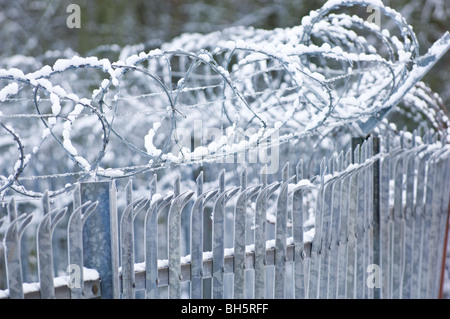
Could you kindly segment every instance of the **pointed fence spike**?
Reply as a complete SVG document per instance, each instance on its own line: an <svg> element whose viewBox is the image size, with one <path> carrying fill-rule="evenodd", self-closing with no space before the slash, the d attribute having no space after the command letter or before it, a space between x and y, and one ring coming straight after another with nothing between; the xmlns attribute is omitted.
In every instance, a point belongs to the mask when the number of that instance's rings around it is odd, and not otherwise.
<svg viewBox="0 0 450 319"><path fill-rule="evenodd" d="M79 274L79 280L78 284L72 285L70 287L70 299L82 299L83 297L84 286L83 271L83 248L82 233L83 223L81 215L84 208L91 204L91 202L87 201L79 206L76 206L77 199L79 191L79 184L77 184L74 193L74 208L69 218L67 229L68 261L68 272L72 273L73 270ZM81 195L80 200L81 202Z"/></svg>
<svg viewBox="0 0 450 319"><path fill-rule="evenodd" d="M155 194L157 193L157 174L154 174L149 186L150 188L150 197L151 197Z"/></svg>
<svg viewBox="0 0 450 319"><path fill-rule="evenodd" d="M224 169L220 172L219 177L219 186L220 192L224 192L225 190L225 169Z"/></svg>
<svg viewBox="0 0 450 319"><path fill-rule="evenodd" d="M180 195L181 189L181 178L180 174L178 174L174 182L173 189L174 195L176 196Z"/></svg>
<svg viewBox="0 0 450 319"><path fill-rule="evenodd" d="M54 232L56 227L61 220L65 215L67 213L68 209L67 207L64 208L59 210L55 210L54 213L54 217L52 217L52 223L51 230L52 234Z"/></svg>
<svg viewBox="0 0 450 319"><path fill-rule="evenodd" d="M22 214L11 222L6 231L4 241L7 277L9 293L11 299L24 299L22 264L21 261L21 237L26 226L28 226L33 215Z"/></svg>
<svg viewBox="0 0 450 319"><path fill-rule="evenodd" d="M44 215L50 213L50 208L49 195L48 190L46 190L42 198L43 214Z"/></svg>
<svg viewBox="0 0 450 319"><path fill-rule="evenodd" d="M9 220L10 223L14 221L17 217L17 213L16 208L15 199L16 198L12 197L11 198L7 205L7 209Z"/></svg>
<svg viewBox="0 0 450 319"><path fill-rule="evenodd" d="M133 205L136 203L129 203L126 207L122 215L120 222L120 231L121 235L120 242L121 251L122 281L122 299L135 299L135 285L134 266L135 262L134 257L134 244L133 211Z"/></svg>
<svg viewBox="0 0 450 319"><path fill-rule="evenodd" d="M301 180L303 179L303 159L300 159L297 164L296 169L296 177L297 177L296 181L297 183Z"/></svg>
<svg viewBox="0 0 450 319"><path fill-rule="evenodd" d="M81 187L79 183L78 182L75 186L73 193L73 203L74 209L75 209L81 206Z"/></svg>
<svg viewBox="0 0 450 319"><path fill-rule="evenodd" d="M289 162L286 162L286 163L282 169L282 179L284 183L289 177Z"/></svg>
<svg viewBox="0 0 450 319"><path fill-rule="evenodd" d="M131 179L130 178L125 187L126 197L126 205L128 205L132 203L133 199L133 180Z"/></svg>
<svg viewBox="0 0 450 319"><path fill-rule="evenodd" d="M55 299L55 293L53 280L54 276L54 269L52 243L53 232L62 215L61 213L65 213L68 208L60 210L56 209L46 214L40 223L38 228L37 239L38 272L40 285L40 291L41 299Z"/></svg>
<svg viewBox="0 0 450 319"><path fill-rule="evenodd" d="M203 268L203 223L204 207L210 199L211 200L218 192L218 190L210 190L197 196L197 198L191 210L191 295L190 297L194 299L198 299L202 298Z"/></svg>
<svg viewBox="0 0 450 319"><path fill-rule="evenodd" d="M261 168L260 177L260 182L263 186L263 187L267 186L267 165L264 165L262 169Z"/></svg>
<svg viewBox="0 0 450 319"><path fill-rule="evenodd" d="M197 190L196 188L196 193L197 197L201 195L203 192L203 171L200 171L199 175L197 177L196 182Z"/></svg>
<svg viewBox="0 0 450 319"><path fill-rule="evenodd" d="M240 176L240 185L242 189L243 190L247 188L247 170L248 169L244 168L241 173Z"/></svg>

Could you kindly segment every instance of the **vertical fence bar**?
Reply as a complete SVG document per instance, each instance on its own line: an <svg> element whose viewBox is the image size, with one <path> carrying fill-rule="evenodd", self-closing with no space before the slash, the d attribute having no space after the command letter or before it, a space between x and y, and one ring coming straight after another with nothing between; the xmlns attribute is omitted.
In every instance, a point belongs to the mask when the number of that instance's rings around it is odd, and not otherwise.
<svg viewBox="0 0 450 319"><path fill-rule="evenodd" d="M389 281L390 275L389 262L390 258L389 251L389 222L390 218L389 209L389 194L390 172L390 155L388 155L383 158L381 165L380 182L380 248L381 254L380 254L382 274L382 279L381 298L390 298Z"/></svg>
<svg viewBox="0 0 450 319"><path fill-rule="evenodd" d="M119 299L120 297L119 265L119 235L117 203L117 191L116 184L114 180L112 180L109 187L109 205L110 221L111 243L111 293L110 298L115 299Z"/></svg>
<svg viewBox="0 0 450 319"><path fill-rule="evenodd" d="M427 298L436 298L434 286L437 280L436 273L436 264L438 259L437 252L438 243L437 242L438 228L439 230L438 221L438 213L442 188L442 182L441 182L443 174L439 174L439 165L440 161L439 157L443 151L441 150L435 153L433 169L434 173L433 195L432 200L427 206L431 206L430 213L430 230L429 245L430 249L429 256L428 277L427 288Z"/></svg>
<svg viewBox="0 0 450 319"><path fill-rule="evenodd" d="M46 191L42 199L43 207L43 218L39 224L37 232L37 245L38 267L38 274L40 286L41 299L54 299L55 295L53 283L53 279L54 275L53 266L52 238L51 233L51 216L48 192Z"/></svg>
<svg viewBox="0 0 450 319"><path fill-rule="evenodd" d="M224 215L226 202L230 199L240 190L236 187L221 193L215 203L213 211L213 287L212 287L214 299L223 299L223 287L224 265ZM219 179L221 185L224 185L224 177L223 171Z"/></svg>
<svg viewBox="0 0 450 319"><path fill-rule="evenodd" d="M358 189L356 217L356 263L355 267L356 279L355 277L356 283L356 293L355 297L358 299L364 298L364 294L366 286L365 278L366 270L364 267L365 262L364 259L365 255L364 230L365 200L366 196L365 191L365 169L361 168L358 173Z"/></svg>
<svg viewBox="0 0 450 319"><path fill-rule="evenodd" d="M146 279L146 290L145 294L147 299L155 299L159 298L158 280L158 216L162 211L172 200L174 195L170 194L163 198L162 196L152 196L152 201L146 213L145 220L145 257ZM155 178L155 185L156 187L156 175Z"/></svg>
<svg viewBox="0 0 450 319"><path fill-rule="evenodd" d="M201 299L203 295L202 285L203 279L203 214L204 214L203 210L206 205L218 192L218 190L210 190L204 193L199 194L203 190L199 187L197 191L198 196L192 208L191 223L191 228L192 232L191 239L191 299ZM198 180L199 184L201 183L202 179Z"/></svg>
<svg viewBox="0 0 450 319"><path fill-rule="evenodd" d="M80 187L78 183L74 192L74 208L68 222L67 228L68 260L68 273L72 274L72 271L79 274L77 276L73 276L73 281L69 284L70 292L70 299L82 299L84 295L83 252L83 243L82 232L83 226L86 220L95 210L97 206L97 202L91 204L90 200L80 205ZM86 208L85 212L82 215L83 208Z"/></svg>
<svg viewBox="0 0 450 319"><path fill-rule="evenodd" d="M155 299L159 297L158 292L158 286L157 279L158 281L157 248L157 213L159 204L163 201L162 196L157 193L157 176L155 173L150 183L151 202L144 216L144 252L146 276L145 281L145 299Z"/></svg>
<svg viewBox="0 0 450 319"><path fill-rule="evenodd" d="M225 182L224 181L224 172L223 170L219 177L219 187L221 192L218 197L215 203L213 210L213 233L212 237L213 259L213 274L212 291L212 295L214 299L223 299L223 279L224 267L223 269L224 261L224 217L225 201L226 193L224 189Z"/></svg>
<svg viewBox="0 0 450 319"><path fill-rule="evenodd" d="M323 203L322 216L322 246L320 259L319 282L319 299L326 299L328 292L328 278L330 269L329 268L330 242L329 236L330 232L330 228L332 207L332 202L333 182L326 181L324 187ZM330 175L332 169L330 166Z"/></svg>
<svg viewBox="0 0 450 319"><path fill-rule="evenodd" d="M339 226L339 232L337 240L337 249L338 253L337 268L337 279L336 296L339 300L345 298L346 294L346 282L348 247L347 243L348 235L348 225L349 203L349 190L350 178L347 174L342 181L340 199L341 207L340 211Z"/></svg>
<svg viewBox="0 0 450 319"><path fill-rule="evenodd" d="M261 172L261 185L265 187L259 191L256 201L256 206L254 231L255 245L255 299L261 299L265 297L266 285L266 221L267 199L277 190L281 183L274 183L268 186L267 185L267 180L266 167L264 167Z"/></svg>
<svg viewBox="0 0 450 319"><path fill-rule="evenodd" d="M293 235L294 243L294 275L295 289L294 291L296 299L305 299L305 289L304 266L303 259L304 261L304 255L303 228L304 220L303 213L304 215L303 202L303 187L297 187L294 191L293 195L292 212ZM296 166L296 179L297 185L303 178L303 162L301 159Z"/></svg>
<svg viewBox="0 0 450 319"><path fill-rule="evenodd" d="M370 136L362 145L362 149L360 162L364 167L361 173L362 174L363 192L363 199L361 204L363 208L362 211L362 215L360 211L360 213L362 220L361 224L362 236L363 237L359 239L362 241L363 249L361 253L363 261L361 277L362 298L366 299L369 298L369 293L368 286L366 280L366 273L369 262L371 252L370 251L370 238L368 230L368 225L369 217L371 213L370 208L371 198L372 194L370 192L370 182L369 178L370 172L370 165L366 164L365 163L369 155L370 146L371 142Z"/></svg>
<svg viewBox="0 0 450 319"><path fill-rule="evenodd" d="M412 293L411 297L416 299L421 297L422 268L423 259L422 257L424 246L424 229L425 207L426 168L428 160L431 155L431 151L427 151L418 162L417 176L416 199L414 214L414 234L413 245L414 249L413 258L413 273L416 274L412 279Z"/></svg>
<svg viewBox="0 0 450 319"><path fill-rule="evenodd" d="M358 197L359 173L358 171L354 171L351 176L350 181L350 187L348 221L348 232L347 243L348 247L347 250L347 255L346 296L347 299L352 298L356 298L355 282L356 270L356 227L358 203ZM353 155L352 159L354 162L359 162L359 147L356 147L352 153Z"/></svg>
<svg viewBox="0 0 450 319"><path fill-rule="evenodd" d="M32 219L32 215L23 214L17 217L16 207L14 198L12 198L7 207L9 219L10 223L8 227L4 238L6 269L10 299L24 299L22 268L20 242L24 231Z"/></svg>
<svg viewBox="0 0 450 319"><path fill-rule="evenodd" d="M354 294L355 298L360 299L364 297L364 288L363 284L365 271L364 266L364 236L363 231L364 227L365 203L366 198L365 193L365 169L361 167L356 174L358 174L358 185L357 183L358 193L356 206L355 225L355 283L354 281L355 289ZM355 164L362 164L365 160L366 146L365 139L361 137L352 138L353 145L352 148L354 157L352 162Z"/></svg>
<svg viewBox="0 0 450 319"><path fill-rule="evenodd" d="M259 191L260 186L254 186L256 187L251 187L242 191L237 200L235 208L234 223L234 272L234 299L243 299L245 295L245 269L246 229L246 210L247 202L255 193Z"/></svg>
<svg viewBox="0 0 450 319"><path fill-rule="evenodd" d="M68 260L68 272L79 271L80 277L80 281L78 285L72 284L70 285L71 293L71 299L81 299L83 296L84 284L82 268L83 269L82 231L81 214L82 207L81 198L80 184L77 184L73 192L73 209L67 226Z"/></svg>
<svg viewBox="0 0 450 319"><path fill-rule="evenodd" d="M169 209L168 222L168 229L169 239L168 248L169 286L169 298L178 299L181 297L181 280L183 279L181 273L181 222L181 213L183 208L194 194L192 191L188 191L175 197Z"/></svg>
<svg viewBox="0 0 450 319"><path fill-rule="evenodd" d="M337 297L341 299L345 298L346 294L346 283L348 247L348 229L349 221L348 223L349 209L350 182L351 178L350 177L351 173L347 173L342 181L341 204L339 233L338 252L338 270ZM345 156L345 163L344 167L348 167L351 161L351 149L348 150Z"/></svg>
<svg viewBox="0 0 450 319"><path fill-rule="evenodd" d="M245 263L245 251L246 243L251 239L248 239L250 231L247 231L247 213L246 209L247 203L247 189L248 179L247 168L244 166L239 176L240 193L235 203L233 219L231 225L228 225L229 229L233 229L232 233L233 235L232 239L233 251L233 274L232 283L229 279L229 284L231 287L230 295L236 299L243 299L246 292L250 293L250 278L246 278ZM236 251L239 257L236 260ZM236 270L238 271L238 275L236 277ZM244 236L241 239L240 236Z"/></svg>
<svg viewBox="0 0 450 319"><path fill-rule="evenodd" d="M56 226L67 211L67 208L60 210L57 209L46 214L41 222L40 222L37 233L37 244L38 266L41 299L54 299L55 297L54 282L53 284L54 273L53 266L54 268L53 258L52 243L53 233Z"/></svg>
<svg viewBox="0 0 450 319"><path fill-rule="evenodd" d="M255 256L255 263L254 267L255 271L254 287L255 291L254 293L255 299L263 299L265 296L265 286L266 278L265 274L266 256L266 220L267 198L267 168L265 165L261 170L260 177L260 181L263 188L260 190L256 200L254 230Z"/></svg>
<svg viewBox="0 0 450 319"><path fill-rule="evenodd" d="M120 224L120 237L122 280L122 299L135 299L135 286L134 265L135 261L134 254L134 213L135 211L133 206L141 201L133 202L132 181L130 178L125 188L126 198L126 207L121 217Z"/></svg>
<svg viewBox="0 0 450 319"><path fill-rule="evenodd" d="M440 209L441 201L443 190L444 183L443 178L445 174L442 170L442 159L440 158L441 154L439 154L436 164L436 171L435 190L434 199L432 205L432 225L430 243L432 249L431 260L431 270L428 289L430 298L437 298L437 290L436 288L439 281L438 270L440 258L439 256L440 252L440 242L442 241L443 235L440 231L441 227L440 223L442 222L440 218L441 216Z"/></svg>
<svg viewBox="0 0 450 319"><path fill-rule="evenodd" d="M111 182L90 182L86 183L81 183L81 194L82 202L90 201L93 202L98 201L97 214L93 214L86 222L83 232L84 266L95 269L100 273L101 283L102 298L109 299L113 298L114 285L116 281L114 277L115 271L112 267L117 263L112 261L118 259L118 255L112 255L117 253L112 247L112 235L111 228L114 224L113 220L118 217L111 214L110 207L110 186Z"/></svg>
<svg viewBox="0 0 450 319"><path fill-rule="evenodd" d="M430 207L432 203L434 194L435 172L435 163L433 154L428 163L428 167L426 187L425 203L424 230L424 239L425 241L422 253L422 277L420 291L421 289L421 298L429 298L428 291L427 292L429 276L430 258L430 253L431 247L429 247L427 243L428 243L431 235L431 217L432 211Z"/></svg>
<svg viewBox="0 0 450 319"><path fill-rule="evenodd" d="M334 184L333 189L331 223L330 246L330 270L328 288L328 298L333 299L337 299L337 285L339 265L338 263L339 259L339 236L341 209L341 198L343 179L341 176ZM342 165L342 152L337 165ZM335 168L339 172L343 169L340 167Z"/></svg>
<svg viewBox="0 0 450 319"><path fill-rule="evenodd" d="M196 182L196 195L197 197L191 210L191 283L190 287L191 291L191 298L196 299L200 299L202 295L203 267L202 257L203 253L203 207L204 203L203 186L203 171L201 171L197 177Z"/></svg>
<svg viewBox="0 0 450 319"><path fill-rule="evenodd" d="M276 231L275 244L275 284L274 295L275 299L279 299L284 298L286 282L285 284L286 268L286 250L287 228L287 212L288 190L289 183L293 180L293 176L284 182L281 188L277 201ZM287 163L283 170L284 178L288 173L289 167Z"/></svg>
<svg viewBox="0 0 450 319"><path fill-rule="evenodd" d="M319 260L320 256L322 247L322 217L323 213L322 210L323 204L324 182L324 177L326 169L325 159L323 159L320 166L320 186L316 201L315 224L315 230L314 237L312 242L309 272L308 298L314 299L318 298L319 282Z"/></svg>
<svg viewBox="0 0 450 319"><path fill-rule="evenodd" d="M393 244L392 259L392 285L391 283L392 291L392 296L395 300L401 298L402 277L403 267L403 245L404 227L403 200L403 162L404 154L399 156L395 162L394 171L394 203L392 235Z"/></svg>
<svg viewBox="0 0 450 319"><path fill-rule="evenodd" d="M369 269L369 265L373 265L373 231L372 227L373 221L373 176L374 178L373 169L373 163L368 163L366 169L366 211L365 222L366 254L365 265L364 270L366 271L366 275ZM373 155L373 138L371 135L366 142L366 160L372 159ZM365 285L366 293L366 298L374 299L374 288L370 288L366 281Z"/></svg>
<svg viewBox="0 0 450 319"><path fill-rule="evenodd" d="M120 224L120 236L121 258L122 280L122 299L134 299L135 295L134 268L134 249L133 245L134 241L133 226L133 203L129 203L122 214Z"/></svg>
<svg viewBox="0 0 450 319"><path fill-rule="evenodd" d="M403 280L402 297L406 299L411 299L411 288L413 272L412 273L413 261L413 220L414 198L415 167L415 161L417 153L418 152L414 151L409 153L406 162L406 194L405 217L405 234L404 232L405 240L405 264L403 276Z"/></svg>
<svg viewBox="0 0 450 319"><path fill-rule="evenodd" d="M436 266L435 297L438 298L442 298L442 294L441 283L444 278L442 277L443 271L445 272L446 248L448 235L447 232L448 222L447 218L448 210L448 203L449 195L447 191L450 187L450 171L449 173L450 165L450 161L449 159L450 151L448 147L446 147L446 151L441 157L441 161L442 161L440 170L442 177L442 187L440 203L438 212L439 216L439 229L438 238L445 238L445 240L439 242L437 246L438 252L438 261Z"/></svg>
<svg viewBox="0 0 450 319"><path fill-rule="evenodd" d="M380 224L381 220L380 203L380 161L378 158L373 164L373 203L372 227L373 243L373 256L372 263L381 267L381 247ZM380 137L373 137L373 143L372 147L374 157L380 153ZM381 288L376 287L374 291L374 299L381 299Z"/></svg>
<svg viewBox="0 0 450 319"><path fill-rule="evenodd" d="M255 223L254 222L255 260L255 283L255 299L263 299L265 296L265 286L266 278L265 274L266 256L265 223L266 225L266 205L267 187L263 188L265 189L260 190L256 200Z"/></svg>

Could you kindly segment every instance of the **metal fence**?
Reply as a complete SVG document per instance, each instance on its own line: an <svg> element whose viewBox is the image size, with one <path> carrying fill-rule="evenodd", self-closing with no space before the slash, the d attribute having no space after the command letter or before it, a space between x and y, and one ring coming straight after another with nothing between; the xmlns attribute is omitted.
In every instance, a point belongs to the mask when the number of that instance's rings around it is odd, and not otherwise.
<svg viewBox="0 0 450 319"><path fill-rule="evenodd" d="M226 183L226 170L218 174L214 185L204 183L204 172L200 172L195 181L175 179L172 189L158 190L156 177L151 181L147 196L134 199L131 179L121 193L114 180L79 183L71 194L72 198L64 208L55 208L48 196L43 196L41 213L17 212L17 204L12 197L7 206L8 216L2 220L4 259L0 267L6 274L8 288L0 291L0 298L277 298L437 298L441 292L448 229L450 182L450 147L429 134L422 138L406 132L392 138L388 135L352 140L352 146L321 161L316 175L314 166L306 175L306 166L301 159L294 167L286 161L279 174L267 175L262 166L260 176L250 176L246 165L242 165L238 182ZM35 235L38 282L24 284L23 263L30 262L31 256L22 253L21 238L31 224ZM56 255L53 236L61 229L67 246ZM120 196L124 197L125 205L117 204ZM61 257L66 261L56 266Z"/></svg>

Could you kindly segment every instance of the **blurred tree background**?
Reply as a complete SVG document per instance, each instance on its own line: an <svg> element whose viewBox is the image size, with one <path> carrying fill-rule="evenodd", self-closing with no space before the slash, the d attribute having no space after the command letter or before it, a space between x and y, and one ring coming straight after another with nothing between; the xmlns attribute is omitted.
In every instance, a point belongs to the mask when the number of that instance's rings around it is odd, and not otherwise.
<svg viewBox="0 0 450 319"><path fill-rule="evenodd" d="M267 29L289 27L299 25L302 17L314 9L320 8L326 1L284 0L134 0L125 1L120 0L0 0L0 67L14 66L14 57L19 55L49 58L58 58L63 51L68 55L75 53L84 56L93 55L115 59L111 54L120 52L119 48L128 45L139 45L135 48L140 51L155 48L181 34L187 32L207 33L233 26L250 26ZM384 4L400 12L414 28L421 46L422 54L449 28L450 10L449 0L383 0ZM446 54L424 79L434 91L440 94L446 106L450 109L450 83L447 78L450 73L450 54ZM65 11L70 3L78 4L81 9L81 29L69 29L66 25L67 18L70 14Z"/></svg>

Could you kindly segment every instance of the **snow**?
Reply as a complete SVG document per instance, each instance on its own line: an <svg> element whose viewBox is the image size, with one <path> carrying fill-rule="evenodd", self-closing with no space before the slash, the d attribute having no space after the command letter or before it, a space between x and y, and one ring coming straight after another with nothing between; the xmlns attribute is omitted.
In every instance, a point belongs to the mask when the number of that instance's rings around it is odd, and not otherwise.
<svg viewBox="0 0 450 319"><path fill-rule="evenodd" d="M113 168L101 169L100 168L96 171L100 174L111 178L115 178L123 176L125 174L124 171L123 171L119 169L111 169ZM89 168L90 167L89 163L85 163L86 167L87 168ZM87 170L89 169L85 169Z"/></svg>
<svg viewBox="0 0 450 319"><path fill-rule="evenodd" d="M52 114L56 116L60 114L61 110L61 108L60 101L58 97L55 93L51 93L50 95L50 99L52 104Z"/></svg>
<svg viewBox="0 0 450 319"><path fill-rule="evenodd" d="M153 122L153 127L149 130L147 135L144 138L145 147L148 154L156 157L160 155L162 151L163 150L157 149L153 143L153 140L156 133L156 132L161 125L161 123L159 122L155 122L154 124Z"/></svg>
<svg viewBox="0 0 450 319"><path fill-rule="evenodd" d="M84 281L95 281L100 279L98 271L94 269L83 267L83 277ZM33 283L23 283L23 291L25 295L32 293L39 292L40 290L40 282L35 282ZM54 285L55 289L62 287L68 287L70 278L69 274L64 276L54 277ZM4 290L0 290L0 299L9 298L9 288Z"/></svg>
<svg viewBox="0 0 450 319"><path fill-rule="evenodd" d="M303 239L304 243L314 242L313 241L315 233L315 228L311 228L311 229L304 233L303 235Z"/></svg>
<svg viewBox="0 0 450 319"><path fill-rule="evenodd" d="M159 193L154 193L156 194L152 194L151 203L150 201L150 206L152 205L163 198L163 195Z"/></svg>
<svg viewBox="0 0 450 319"><path fill-rule="evenodd" d="M9 95L12 95L17 94L19 88L17 83L15 82L13 82L9 84L2 89L0 91L0 102L4 102Z"/></svg>
<svg viewBox="0 0 450 319"><path fill-rule="evenodd" d="M84 158L80 156L75 156L75 160L82 166L85 171L89 171L91 170L91 166L88 161ZM118 173L121 171L119 170L110 170L109 172L116 176L122 176L122 174ZM76 153L76 148L75 151ZM72 155L74 155L73 153Z"/></svg>
<svg viewBox="0 0 450 319"><path fill-rule="evenodd" d="M321 10L329 10L335 7L349 3L351 3L351 1L347 0L329 0L322 6ZM384 7L384 4L379 0L358 0L358 4L359 3L369 6Z"/></svg>
<svg viewBox="0 0 450 319"><path fill-rule="evenodd" d="M134 271L137 273L141 273L146 271L146 263L144 262L134 263ZM311 242L314 236L314 229L312 229L304 233L304 237L303 242L306 243ZM169 264L168 259L157 259L157 265L158 269L168 268ZM204 263L213 259L213 251L204 251L202 254L202 259ZM270 240L267 240L265 246L266 250L270 250L275 249L276 242L274 238ZM180 261L181 265L191 264L191 254L188 255L180 257ZM224 248L224 257L234 257L234 247ZM245 246L245 254L251 254L255 252L255 244L250 244ZM286 245L290 246L294 245L294 240L292 236L286 238ZM122 267L119 267L119 275L122 271Z"/></svg>
<svg viewBox="0 0 450 319"><path fill-rule="evenodd" d="M288 192L290 193L295 190L293 189L299 188L303 188L301 189L308 188L316 188L316 186L308 179L302 179L296 183L292 183L288 184Z"/></svg>
<svg viewBox="0 0 450 319"><path fill-rule="evenodd" d="M42 135L42 139L44 139L51 134L51 132L50 128L45 128L43 131Z"/></svg>
<svg viewBox="0 0 450 319"><path fill-rule="evenodd" d="M0 69L0 77L11 77L17 79L24 79L25 77L25 76L22 70L16 68L12 68L8 70L6 70Z"/></svg>
<svg viewBox="0 0 450 319"><path fill-rule="evenodd" d="M72 145L72 141L69 139L70 135L66 129L63 134L64 138L63 145L66 150L72 155L76 156L78 153L77 149Z"/></svg>
<svg viewBox="0 0 450 319"><path fill-rule="evenodd" d="M204 53L202 53L198 55L198 58L202 60L203 62L207 63L211 62L211 58L208 54Z"/></svg>

